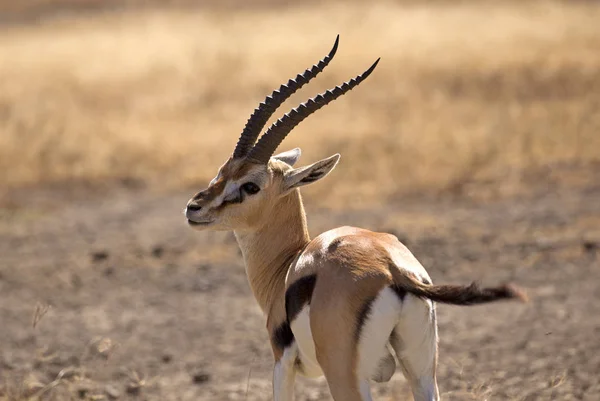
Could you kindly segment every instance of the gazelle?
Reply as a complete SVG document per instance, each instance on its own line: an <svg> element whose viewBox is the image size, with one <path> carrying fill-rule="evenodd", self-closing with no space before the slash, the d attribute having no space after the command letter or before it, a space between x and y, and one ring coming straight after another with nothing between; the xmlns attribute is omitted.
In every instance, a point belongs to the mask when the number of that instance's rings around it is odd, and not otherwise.
<svg viewBox="0 0 600 401"><path fill-rule="evenodd" d="M300 155L300 148L273 156L275 150L291 130L306 117L363 82L374 71L379 59L364 73L307 101L278 120L258 139L268 119L283 102L325 68L334 56L338 45L339 35L332 49L326 57L276 90L259 105L248 120L232 155L221 167L209 186L189 200L185 212L189 225L198 230L233 230L242 252L251 291L268 319L266 324L274 356L273 393L274 401L292 401L295 374L313 377L324 375L335 401L371 401L369 381L388 382L396 369L395 355L417 401L439 400L436 378L437 346L437 329L434 302L462 305L478 304L513 298L525 300L524 292L510 285L482 289L477 286L433 285L425 269L411 253L395 236L352 227L338 227L310 240L299 188L325 177L338 163L340 155L336 154L306 167L293 168Z"/></svg>

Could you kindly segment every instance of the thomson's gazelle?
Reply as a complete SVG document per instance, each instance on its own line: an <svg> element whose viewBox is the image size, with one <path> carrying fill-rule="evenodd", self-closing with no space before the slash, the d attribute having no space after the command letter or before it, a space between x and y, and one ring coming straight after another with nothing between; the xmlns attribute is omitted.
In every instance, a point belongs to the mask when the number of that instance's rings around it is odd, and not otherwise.
<svg viewBox="0 0 600 401"><path fill-rule="evenodd" d="M338 163L339 153L305 167L293 168L301 152L297 149L273 156L275 150L291 130L306 117L364 81L376 67L378 60L363 74L302 104L278 120L258 139L269 117L288 97L318 74L333 59L338 43L337 38L333 48L324 59L272 93L251 115L231 156L220 169L208 187L189 200L185 213L191 227L201 230L233 230L242 252L252 292L267 317L267 327L274 356L273 394L276 401L292 401L294 380L296 373L314 378L324 374L335 401L371 401L369 381L389 381L396 368L394 353L405 376L410 383L415 400L439 400L436 380L437 332L434 302L462 305L478 304L513 298L525 299L517 288L508 285L482 289L477 286L433 285L425 269L395 236L352 227L342 227L326 232L310 240L299 188L325 177Z"/></svg>

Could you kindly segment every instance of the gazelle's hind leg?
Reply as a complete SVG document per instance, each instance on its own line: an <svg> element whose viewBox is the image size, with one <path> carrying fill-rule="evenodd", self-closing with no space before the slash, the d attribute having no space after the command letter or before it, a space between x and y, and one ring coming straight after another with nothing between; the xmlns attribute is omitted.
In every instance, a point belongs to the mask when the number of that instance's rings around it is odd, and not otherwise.
<svg viewBox="0 0 600 401"><path fill-rule="evenodd" d="M294 343L285 349L283 355L275 364L273 374L273 401L293 401L294 395L294 384L296 373L294 365L298 354L297 345Z"/></svg>
<svg viewBox="0 0 600 401"><path fill-rule="evenodd" d="M313 334L316 351L316 357L327 381L331 395L335 401L372 401L367 380L360 381L354 368L356 354L356 350L350 336L333 336L335 335L321 336L318 333L319 330L313 330L317 332ZM315 318L316 313L311 315L311 326L316 327L333 323L331 322L323 322L319 317Z"/></svg>
<svg viewBox="0 0 600 401"><path fill-rule="evenodd" d="M431 301L426 301L408 294L404 298L401 317L392 334L390 342L395 351L406 379L409 381L415 401L438 401L439 397L435 374L437 359L437 327L434 307Z"/></svg>
<svg viewBox="0 0 600 401"><path fill-rule="evenodd" d="M311 324L317 359L327 380L334 401L372 401L369 385L369 379L389 380L395 367L394 361L387 347L390 337L399 320L402 304L395 292L386 286L382 289L373 291L376 295L363 300L359 307L361 318L357 319L354 309L343 310L327 305L332 310L317 308L314 298L311 310Z"/></svg>

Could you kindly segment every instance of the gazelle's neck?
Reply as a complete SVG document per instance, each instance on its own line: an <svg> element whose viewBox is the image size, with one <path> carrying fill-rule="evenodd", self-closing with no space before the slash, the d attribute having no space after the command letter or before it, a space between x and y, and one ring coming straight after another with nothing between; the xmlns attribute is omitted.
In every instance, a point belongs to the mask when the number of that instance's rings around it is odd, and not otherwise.
<svg viewBox="0 0 600 401"><path fill-rule="evenodd" d="M289 265L293 259L305 246L310 240L307 227L305 214L299 190L296 189L280 200L273 210L265 224L255 230L239 230L234 232L243 255L248 279L253 293L263 312L268 313L275 301L279 300L283 301L285 286L285 279Z"/></svg>

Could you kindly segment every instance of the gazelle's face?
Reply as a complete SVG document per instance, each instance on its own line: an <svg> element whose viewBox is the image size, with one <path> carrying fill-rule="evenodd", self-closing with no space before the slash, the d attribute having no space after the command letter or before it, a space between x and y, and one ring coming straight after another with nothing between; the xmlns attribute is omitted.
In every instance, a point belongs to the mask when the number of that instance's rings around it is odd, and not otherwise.
<svg viewBox="0 0 600 401"><path fill-rule="evenodd" d="M268 217L280 198L288 194L296 188L315 182L329 173L335 166L339 159L339 155L335 155L308 166L295 169L292 166L300 156L300 149L296 149L272 157L267 164L258 164L249 162L245 159L229 159L219 170L217 175L211 182L207 188L199 192L189 200L185 212L189 225L198 230L227 230L250 229L257 227L268 221Z"/></svg>
<svg viewBox="0 0 600 401"><path fill-rule="evenodd" d="M189 201L185 212L189 225L196 229L229 230L248 228L257 224L270 206L272 199L277 197L277 184L279 175L271 166L271 162L267 165L249 163L241 159L229 159L219 170L217 176L212 180L207 188L199 192Z"/></svg>

